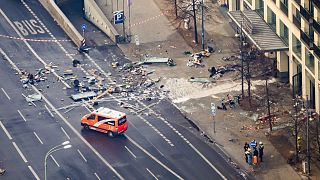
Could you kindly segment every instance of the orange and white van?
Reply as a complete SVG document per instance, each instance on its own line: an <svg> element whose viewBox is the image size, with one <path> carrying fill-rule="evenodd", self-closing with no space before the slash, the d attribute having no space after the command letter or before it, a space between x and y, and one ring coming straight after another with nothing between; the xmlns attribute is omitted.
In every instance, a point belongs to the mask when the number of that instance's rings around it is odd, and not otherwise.
<svg viewBox="0 0 320 180"><path fill-rule="evenodd" d="M83 116L81 120L81 124L84 128L85 129L92 129L101 132L106 133L111 137L124 133L127 129L128 125L125 113L103 107L100 107L100 108L94 111L93 111L89 114Z"/></svg>

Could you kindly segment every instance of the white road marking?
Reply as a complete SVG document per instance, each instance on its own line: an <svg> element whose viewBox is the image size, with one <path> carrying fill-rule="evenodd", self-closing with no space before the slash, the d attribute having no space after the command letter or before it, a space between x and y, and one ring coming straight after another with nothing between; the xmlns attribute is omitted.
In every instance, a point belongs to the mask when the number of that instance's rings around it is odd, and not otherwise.
<svg viewBox="0 0 320 180"><path fill-rule="evenodd" d="M218 173L222 179L226 180L228 179L224 176L223 175L217 168L213 165L212 164L202 153L201 155L201 151L200 153L191 143L188 143L195 152L206 162L210 165L212 169Z"/></svg>
<svg viewBox="0 0 320 180"><path fill-rule="evenodd" d="M125 145L126 150L135 158L137 158L135 154L126 146Z"/></svg>
<svg viewBox="0 0 320 180"><path fill-rule="evenodd" d="M70 141L70 138L68 134L66 132L62 126L61 129L67 137Z"/></svg>
<svg viewBox="0 0 320 180"><path fill-rule="evenodd" d="M25 163L29 162L27 160L19 148L15 142L11 142L13 143L13 145L21 157Z"/></svg>
<svg viewBox="0 0 320 180"><path fill-rule="evenodd" d="M10 96L9 96L3 88L1 88L1 89L8 99L11 100Z"/></svg>
<svg viewBox="0 0 320 180"><path fill-rule="evenodd" d="M43 142L42 141L36 133L37 132L33 132L34 134L41 144L43 144Z"/></svg>
<svg viewBox="0 0 320 180"><path fill-rule="evenodd" d="M22 40L25 44L30 50L35 57L45 66L47 66L47 64L35 51L30 45L24 38L24 36L20 33L12 22L6 15L2 10L0 7L0 13L6 20L9 24L14 30L20 38L21 38L24 40ZM65 81L61 80L60 80L67 88L71 88ZM57 78L61 79L61 78L56 72L52 72Z"/></svg>
<svg viewBox="0 0 320 180"><path fill-rule="evenodd" d="M111 165L111 164L106 161L99 152L97 152L89 142L84 139L81 135L67 120L52 104L36 87L32 85L31 87L32 87L35 92L41 95L43 99L48 105L69 127L89 148L93 151L102 162L114 172L119 179L124 180L124 179ZM17 67L9 57L8 59L9 63L13 65L15 67ZM19 72L21 72L22 71L17 68L16 70ZM0 14L1 12L3 13L1 9L0 10Z"/></svg>
<svg viewBox="0 0 320 180"><path fill-rule="evenodd" d="M49 113L51 117L54 117L53 113L51 112L49 108L45 105L45 107Z"/></svg>
<svg viewBox="0 0 320 180"><path fill-rule="evenodd" d="M147 167L146 170L157 180L158 180L158 179Z"/></svg>
<svg viewBox="0 0 320 180"><path fill-rule="evenodd" d="M9 62L14 69L20 74L21 74L21 72L17 66L13 63L11 62L13 61L9 61ZM5 58L6 59L10 59L7 55L3 50L3 49L0 48L0 52Z"/></svg>
<svg viewBox="0 0 320 180"><path fill-rule="evenodd" d="M31 166L28 166L29 169L36 179L36 180L40 180L39 176L38 176Z"/></svg>
<svg viewBox="0 0 320 180"><path fill-rule="evenodd" d="M26 119L20 111L21 110L17 110L19 114L26 123L27 120Z"/></svg>
<svg viewBox="0 0 320 180"><path fill-rule="evenodd" d="M57 162L53 156L54 155L50 155L50 156L57 166L60 167L60 166Z"/></svg>
<svg viewBox="0 0 320 180"><path fill-rule="evenodd" d="M0 120L0 125L4 131L7 136L8 136L9 140L12 140L12 138L10 134L5 127L1 121Z"/></svg>
<svg viewBox="0 0 320 180"><path fill-rule="evenodd" d="M78 148L77 150L80 155L84 160L86 163L87 161L87 160L84 156L80 151Z"/></svg>
<svg viewBox="0 0 320 180"><path fill-rule="evenodd" d="M160 165L171 173L179 179L183 180L181 179L184 179L176 173L171 169L164 164L151 154L136 142L132 139L129 136L125 135L129 141L139 148L142 151L146 154L152 159L158 163Z"/></svg>
<svg viewBox="0 0 320 180"><path fill-rule="evenodd" d="M98 178L96 179L101 180L99 176L98 177L97 173L94 173L94 175Z"/></svg>

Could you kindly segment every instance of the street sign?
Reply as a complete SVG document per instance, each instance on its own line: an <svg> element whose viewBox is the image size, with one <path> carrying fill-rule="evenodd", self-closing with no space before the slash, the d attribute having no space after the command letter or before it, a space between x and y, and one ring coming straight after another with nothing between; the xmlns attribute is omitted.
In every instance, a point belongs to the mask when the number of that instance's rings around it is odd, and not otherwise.
<svg viewBox="0 0 320 180"><path fill-rule="evenodd" d="M256 140L252 140L250 143L250 147L252 148L256 148L257 144Z"/></svg>
<svg viewBox="0 0 320 180"><path fill-rule="evenodd" d="M213 116L216 116L216 107L214 103L211 103L211 111Z"/></svg>
<svg viewBox="0 0 320 180"><path fill-rule="evenodd" d="M115 11L114 14L114 24L119 24L124 22L124 11Z"/></svg>
<svg viewBox="0 0 320 180"><path fill-rule="evenodd" d="M81 28L84 32L87 28L87 25L86 24L82 24Z"/></svg>

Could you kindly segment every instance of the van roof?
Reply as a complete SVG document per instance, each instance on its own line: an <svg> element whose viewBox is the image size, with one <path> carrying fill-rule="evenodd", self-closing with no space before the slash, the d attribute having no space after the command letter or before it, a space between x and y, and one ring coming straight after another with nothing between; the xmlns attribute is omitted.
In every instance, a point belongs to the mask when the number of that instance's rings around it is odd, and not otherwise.
<svg viewBox="0 0 320 180"><path fill-rule="evenodd" d="M112 118L119 118L125 115L125 113L114 110L108 108L102 107L99 108L95 111L93 112L96 112L98 115L105 116Z"/></svg>

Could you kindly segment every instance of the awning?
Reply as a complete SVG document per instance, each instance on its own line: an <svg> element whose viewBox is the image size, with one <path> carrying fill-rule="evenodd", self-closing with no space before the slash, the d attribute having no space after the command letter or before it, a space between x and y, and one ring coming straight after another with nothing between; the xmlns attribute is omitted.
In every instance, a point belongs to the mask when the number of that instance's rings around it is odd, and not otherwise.
<svg viewBox="0 0 320 180"><path fill-rule="evenodd" d="M244 11L232 11L228 12L229 17L232 19L239 28L240 30L241 26L243 32L258 49L260 51L268 52L275 51L288 51L289 49L288 47L282 40L271 28L262 18L256 11L250 10L246 10Z"/></svg>

